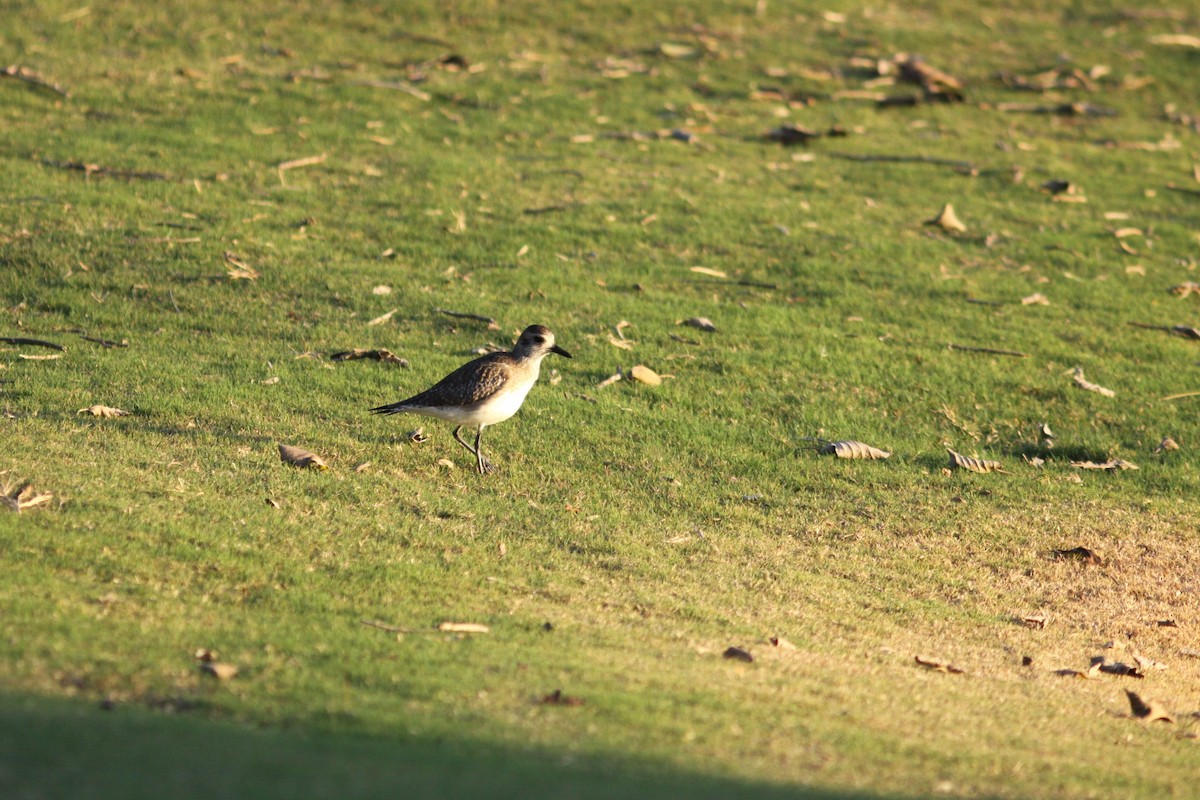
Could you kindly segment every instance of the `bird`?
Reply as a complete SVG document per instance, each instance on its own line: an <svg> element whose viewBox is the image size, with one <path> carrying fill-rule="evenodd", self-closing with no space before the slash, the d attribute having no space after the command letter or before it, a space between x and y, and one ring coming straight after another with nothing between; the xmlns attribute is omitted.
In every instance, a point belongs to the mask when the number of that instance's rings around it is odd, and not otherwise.
<svg viewBox="0 0 1200 800"><path fill-rule="evenodd" d="M542 359L551 352L571 359L572 355L556 344L554 335L546 326L535 324L524 329L512 350L487 354L460 367L428 389L408 399L370 409L372 413L386 415L401 413L411 413L440 419L456 424L453 435L456 441L475 456L477 470L481 475L493 472L494 466L481 452L482 429L511 418L520 408L539 376ZM463 427L477 427L473 447L459 435Z"/></svg>

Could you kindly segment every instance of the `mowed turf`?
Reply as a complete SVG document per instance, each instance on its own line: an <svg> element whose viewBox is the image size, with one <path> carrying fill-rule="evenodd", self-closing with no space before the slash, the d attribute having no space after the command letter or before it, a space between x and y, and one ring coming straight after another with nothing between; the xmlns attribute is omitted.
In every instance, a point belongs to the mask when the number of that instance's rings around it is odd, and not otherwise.
<svg viewBox="0 0 1200 800"><path fill-rule="evenodd" d="M1195 544L1200 343L1155 326L1198 326L1200 294L1169 291L1197 278L1198 206L1197 12L1182 3L1147 12L1100 3L811 7L772 1L645 7L618 3L336 4L320 10L287 3L13 4L0 35L10 74L0 78L0 335L63 345L0 344L0 482L54 495L39 507L0 516L0 793L16 797L182 797L214 792L266 796L556 797L673 796L1185 796L1195 779L1200 675ZM521 412L485 436L497 473L482 478L441 422L367 413L426 388L490 343L506 347L529 323L547 324L574 360L550 360ZM966 102L879 107L878 97L922 94L877 68L907 52L964 81ZM817 452L820 441L850 438L894 453L887 461L845 461ZM844 133L788 148L764 136L784 124ZM1135 654L1159 663L1140 678L1087 670L1093 656L1132 665ZM319 453L329 470L299 470L279 462L281 442ZM1001 462L1003 473L948 472L946 450ZM1133 720L1125 689L1159 702L1175 723ZM389 350L409 365L331 358L353 348ZM224 682L200 672L200 650L239 670ZM967 228L962 233L924 224L949 202ZM638 363L665 377L657 388L627 377ZM443 622L486 624L488 634L437 631ZM116 419L78 412L98 403L132 412ZM950 663L962 673L921 668L915 656ZM1074 367L1113 398L1075 386ZM1139 469L1080 470L1116 458ZM1079 546L1099 562L1055 554ZM707 317L716 332L679 324Z"/></svg>

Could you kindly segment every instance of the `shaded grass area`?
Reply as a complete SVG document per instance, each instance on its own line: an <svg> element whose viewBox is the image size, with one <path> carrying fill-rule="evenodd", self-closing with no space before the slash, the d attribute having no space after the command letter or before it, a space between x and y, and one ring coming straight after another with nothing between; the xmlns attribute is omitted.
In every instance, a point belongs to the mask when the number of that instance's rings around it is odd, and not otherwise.
<svg viewBox="0 0 1200 800"><path fill-rule="evenodd" d="M18 765L87 743L97 788L134 792L175 775L196 737L228 736L189 771L244 755L222 779L239 792L295 767L297 791L322 741L348 760L312 787L316 797L357 771L367 794L412 769L414 794L590 794L823 791L882 795L1161 796L1188 786L1187 739L1126 718L1125 680L1076 681L1054 674L1097 655L1139 652L1170 664L1135 687L1168 702L1189 735L1196 706L1195 615L1196 398L1161 399L1196 388L1197 343L1127 323L1195 324L1195 299L1166 291L1195 277L1195 198L1188 193L1197 134L1163 109L1197 112L1193 51L1153 44L1195 16L1137 16L1100 2L1061 9L936 3L873 10L720 3L647 11L619 3L436 6L205 4L21 5L0 40L26 64L70 88L69 100L5 79L0 117L0 327L5 335L55 339L67 351L0 349L1 480L54 492L52 507L3 518L1 675L16 732L39 725L79 739L21 738ZM533 321L551 326L575 360L552 363L521 414L486 437L501 473L479 481L441 425L419 446L403 433L421 421L374 420L365 409L412 393ZM967 81L969 103L881 109L864 92L917 92L877 83L866 64L912 50ZM1096 90L1013 91L996 75L1071 66L1095 76ZM848 463L816 454L815 439L861 439L896 453L885 463ZM1100 118L1001 112L1009 101L1102 103L1120 113ZM850 134L785 149L762 136L783 121ZM330 461L328 473L295 472L277 462L276 443L304 444ZM125 769L124 736L166 744L139 784ZM1007 474L947 474L945 448L1004 461ZM192 654L211 647L242 671L225 685L205 681ZM329 360L349 347L390 348L412 366ZM669 377L661 388L600 381L639 362ZM922 224L949 201L969 228L957 235ZM432 630L448 620L486 622L492 633L468 638ZM1069 461L1136 461L1137 472L1081 473ZM1054 559L1054 551L1084 544L1103 553L1101 566ZM1088 203L1058 203L1040 185L1070 179ZM919 652L959 663L964 676L918 671ZM19 788L34 795L66 785L14 769ZM124 407L132 416L102 421L75 412L96 402ZM1107 399L1071 385L1073 366L1118 394ZM973 175L939 163L853 160L880 155L970 162ZM445 316L437 308L496 316L500 331ZM1025 351L1021 359L948 349L949 344ZM753 665L722 660L731 644L752 650ZM676 324L692 315L712 318L716 334ZM1039 610L1052 618L1044 632L1015 620ZM260 276L232 281L225 253ZM584 705L539 705L556 688ZM621 320L633 350L610 343ZM78 694L81 706L32 698ZM1165 434L1184 449L1151 452ZM139 707L189 711L161 719ZM129 344L106 348L79 333Z"/></svg>
<svg viewBox="0 0 1200 800"><path fill-rule="evenodd" d="M178 715L153 714L134 710L103 711L62 702L20 700L6 698L0 732L4 753L0 784L7 796L26 798L143 798L244 795L308 798L420 796L518 798L557 797L597 798L638 796L673 797L779 797L846 798L873 796L868 794L817 791L679 772L622 758L576 757L532 746L521 748L477 742L461 737L376 737L340 733L305 734L297 731L263 730Z"/></svg>

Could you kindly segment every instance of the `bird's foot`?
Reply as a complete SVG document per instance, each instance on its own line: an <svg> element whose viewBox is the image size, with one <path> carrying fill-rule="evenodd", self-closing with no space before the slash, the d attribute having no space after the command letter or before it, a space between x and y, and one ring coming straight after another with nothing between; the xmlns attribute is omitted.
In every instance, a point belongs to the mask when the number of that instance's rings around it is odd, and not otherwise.
<svg viewBox="0 0 1200 800"><path fill-rule="evenodd" d="M483 475L492 473L496 470L493 464L487 457L480 457L477 463L477 467L479 474Z"/></svg>

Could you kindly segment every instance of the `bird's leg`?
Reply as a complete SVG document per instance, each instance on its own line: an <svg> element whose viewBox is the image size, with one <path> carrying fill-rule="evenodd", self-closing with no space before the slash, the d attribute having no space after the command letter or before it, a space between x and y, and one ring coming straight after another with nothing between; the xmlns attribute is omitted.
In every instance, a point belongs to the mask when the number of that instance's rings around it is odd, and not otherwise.
<svg viewBox="0 0 1200 800"><path fill-rule="evenodd" d="M476 448L474 448L466 441L458 436L463 426L460 425L455 428L452 434L456 441L474 455L478 456Z"/></svg>
<svg viewBox="0 0 1200 800"><path fill-rule="evenodd" d="M481 441L482 431L484 426L480 425L477 431L475 442L475 451L477 458L477 467L478 471L481 475L491 473L494 468L490 461L482 454L481 445Z"/></svg>
<svg viewBox="0 0 1200 800"><path fill-rule="evenodd" d="M474 448L468 442L461 438L459 434L463 426L460 425L454 429L452 434L456 441L471 453L476 456L477 466L477 471L481 474L486 474L492 472L493 468L490 461L481 454L480 447L480 443L482 426L478 429Z"/></svg>

